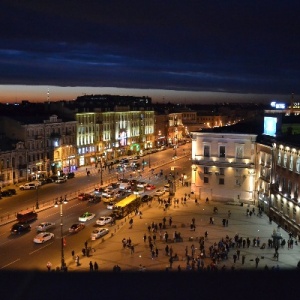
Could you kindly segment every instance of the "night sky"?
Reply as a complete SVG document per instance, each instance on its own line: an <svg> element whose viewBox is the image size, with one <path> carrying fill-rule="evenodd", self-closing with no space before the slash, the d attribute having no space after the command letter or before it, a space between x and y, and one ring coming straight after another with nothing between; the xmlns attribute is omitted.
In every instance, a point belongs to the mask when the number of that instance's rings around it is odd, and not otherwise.
<svg viewBox="0 0 300 300"><path fill-rule="evenodd" d="M289 100L292 92L297 97L300 75L300 1L276 0L251 1L213 0L199 1L155 0L107 0L61 1L51 0L1 0L0 7L0 102L37 99L44 101L49 87L51 100L70 99L85 93L104 93L149 96L158 101L221 101L258 101Z"/></svg>

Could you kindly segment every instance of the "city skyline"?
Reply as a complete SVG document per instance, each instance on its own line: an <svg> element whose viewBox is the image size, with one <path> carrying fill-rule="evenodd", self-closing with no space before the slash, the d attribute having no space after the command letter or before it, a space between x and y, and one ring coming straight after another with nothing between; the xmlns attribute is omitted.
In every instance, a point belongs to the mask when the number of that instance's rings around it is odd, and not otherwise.
<svg viewBox="0 0 300 300"><path fill-rule="evenodd" d="M63 5L55 0L48 3L38 1L24 2L3 0L0 6L1 15L0 40L0 102L16 102L27 100L35 102L47 100L47 90L50 89L50 101L71 100L84 94L113 94L151 97L154 102L201 103L234 102L269 102L273 100L289 101L291 93L297 94L296 88L299 81L298 37L300 28L297 14L300 4L295 1L255 1L248 2L230 1L190 2L183 4L178 1L170 1L145 3L133 0L128 3L121 1L72 1L72 6Z"/></svg>

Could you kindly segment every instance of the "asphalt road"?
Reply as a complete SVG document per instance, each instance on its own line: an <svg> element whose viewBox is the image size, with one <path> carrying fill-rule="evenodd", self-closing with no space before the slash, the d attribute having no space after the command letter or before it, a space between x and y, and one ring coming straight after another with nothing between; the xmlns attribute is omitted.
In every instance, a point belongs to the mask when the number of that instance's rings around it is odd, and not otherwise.
<svg viewBox="0 0 300 300"><path fill-rule="evenodd" d="M14 236L9 233L12 223L1 226L0 231L0 250L4 255L0 255L0 269L3 270L44 270L46 261L51 261L54 266L59 266L61 257L60 218L59 208L54 208L52 204L58 198L62 195L68 194L67 198L71 197L76 198L79 191L92 191L94 187L99 185L99 175L96 169L91 169L91 176L86 176L85 169L77 172L76 177L63 184L51 184L43 186L39 189L38 193L41 211L40 209L37 220L31 224L32 228L31 232L19 236ZM91 204L85 201L81 202L76 199L63 205L63 233L67 244L64 248L66 261L70 257L71 250L81 251L85 241L88 240L91 244L90 234L95 226L95 222L98 217L105 215L110 214L103 202L95 204ZM17 212L21 207L26 208L35 205L37 191L20 191L17 196L6 199L1 204L2 211L11 209L12 206ZM52 231L56 237L52 240L40 245L33 244L33 239L36 234L35 228L42 221L56 222L56 226ZM163 169L165 173L170 171L170 164L174 164L170 156L173 152L168 150L151 155L151 169L164 164L166 164L158 168ZM69 234L68 229L72 224L78 222L78 216L87 211L92 212L96 214L96 218L87 222L85 229L76 234ZM155 178L147 167L143 175L143 180L151 182L158 186L162 186L165 183L159 178ZM116 180L116 173L108 174L106 170L103 174L104 182ZM115 232L120 224L117 223L116 227L110 228L111 232ZM182 159L183 164L188 162L188 156ZM43 210L44 205L48 205L48 209ZM129 173L125 174L127 178ZM24 207L24 203L28 204Z"/></svg>

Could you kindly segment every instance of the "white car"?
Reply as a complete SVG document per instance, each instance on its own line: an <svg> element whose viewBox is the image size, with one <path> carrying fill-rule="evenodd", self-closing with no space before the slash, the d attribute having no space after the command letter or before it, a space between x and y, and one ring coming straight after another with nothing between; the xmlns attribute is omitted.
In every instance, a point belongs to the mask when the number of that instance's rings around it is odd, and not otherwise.
<svg viewBox="0 0 300 300"><path fill-rule="evenodd" d="M65 177L58 177L55 181L55 183L65 183L67 180L67 178Z"/></svg>
<svg viewBox="0 0 300 300"><path fill-rule="evenodd" d="M113 209L115 205L113 202L109 202L107 205L107 209L112 210L113 210Z"/></svg>
<svg viewBox="0 0 300 300"><path fill-rule="evenodd" d="M39 224L36 228L37 231L39 232L43 232L48 230L49 229L54 227L55 225L55 223L51 222L43 222Z"/></svg>
<svg viewBox="0 0 300 300"><path fill-rule="evenodd" d="M43 243L54 238L54 234L49 232L42 232L38 234L33 240L34 243Z"/></svg>
<svg viewBox="0 0 300 300"><path fill-rule="evenodd" d="M24 183L26 184L22 185L19 186L20 190L26 190L37 189L37 185L34 183Z"/></svg>
<svg viewBox="0 0 300 300"><path fill-rule="evenodd" d="M94 218L95 216L95 214L94 213L86 212L80 216L78 220L81 222L85 222Z"/></svg>
<svg viewBox="0 0 300 300"><path fill-rule="evenodd" d="M157 189L159 190L156 190L155 194L156 196L160 196L164 195L165 191L163 190Z"/></svg>
<svg viewBox="0 0 300 300"><path fill-rule="evenodd" d="M102 226L108 224L109 224L113 221L112 217L108 216L103 216L99 218L96 222L96 224Z"/></svg>
<svg viewBox="0 0 300 300"><path fill-rule="evenodd" d="M91 234L91 239L96 239L101 237L105 235L109 232L109 229L105 228L96 228L96 230L95 228Z"/></svg>

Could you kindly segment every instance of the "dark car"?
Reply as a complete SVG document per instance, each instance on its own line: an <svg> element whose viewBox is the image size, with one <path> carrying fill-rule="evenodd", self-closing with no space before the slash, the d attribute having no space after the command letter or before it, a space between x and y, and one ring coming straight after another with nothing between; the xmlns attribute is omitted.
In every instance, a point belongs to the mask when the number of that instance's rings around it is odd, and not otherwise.
<svg viewBox="0 0 300 300"><path fill-rule="evenodd" d="M73 172L71 172L67 174L67 178L70 179L71 179L75 177L75 173Z"/></svg>
<svg viewBox="0 0 300 300"><path fill-rule="evenodd" d="M72 233L76 233L80 231L85 228L85 225L82 223L76 223L74 224L69 228L69 232Z"/></svg>
<svg viewBox="0 0 300 300"><path fill-rule="evenodd" d="M93 196L93 197L88 200L88 202L93 203L99 203L101 201L101 197L96 195Z"/></svg>
<svg viewBox="0 0 300 300"><path fill-rule="evenodd" d="M8 197L12 196L12 193L8 190L3 190L5 191L1 191L1 196L4 197Z"/></svg>
<svg viewBox="0 0 300 300"><path fill-rule="evenodd" d="M78 200L85 201L92 199L94 196L90 194L84 193L80 193L78 196Z"/></svg>
<svg viewBox="0 0 300 300"><path fill-rule="evenodd" d="M145 202L152 201L153 197L149 195L145 194L147 195L144 195L141 199L142 202Z"/></svg>
<svg viewBox="0 0 300 300"><path fill-rule="evenodd" d="M17 194L16 189L8 189L8 190L12 195L16 195Z"/></svg>
<svg viewBox="0 0 300 300"><path fill-rule="evenodd" d="M44 178L40 180L41 184L44 185L44 184L53 183L54 181L54 179L50 177L46 178Z"/></svg>
<svg viewBox="0 0 300 300"><path fill-rule="evenodd" d="M11 234L19 234L30 231L31 230L31 226L27 223L17 223L13 225L11 229Z"/></svg>

